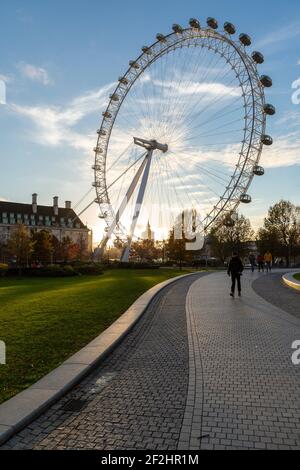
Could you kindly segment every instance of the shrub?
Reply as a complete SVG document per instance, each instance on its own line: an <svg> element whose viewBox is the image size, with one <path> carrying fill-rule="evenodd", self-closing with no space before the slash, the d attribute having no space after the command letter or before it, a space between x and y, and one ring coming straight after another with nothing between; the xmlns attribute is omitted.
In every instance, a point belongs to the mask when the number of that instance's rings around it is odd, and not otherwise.
<svg viewBox="0 0 300 470"><path fill-rule="evenodd" d="M75 276L79 274L74 270L72 266L68 266L68 265L63 267L58 265L48 265L47 267L40 269L36 270L35 274L36 276L45 277L64 277Z"/></svg>
<svg viewBox="0 0 300 470"><path fill-rule="evenodd" d="M78 271L73 268L72 266L68 265L67 265L63 267L64 275L67 276L74 276L78 275Z"/></svg>
<svg viewBox="0 0 300 470"><path fill-rule="evenodd" d="M8 265L3 263L0 263L0 277L4 276L8 270Z"/></svg>
<svg viewBox="0 0 300 470"><path fill-rule="evenodd" d="M145 262L135 262L132 261L128 262L118 262L114 263L111 265L108 266L111 267L116 268L131 269L158 269L161 267L157 264L156 264Z"/></svg>
<svg viewBox="0 0 300 470"><path fill-rule="evenodd" d="M76 267L76 271L84 275L99 275L103 274L103 266L99 264L95 263L91 263L89 264L85 264Z"/></svg>

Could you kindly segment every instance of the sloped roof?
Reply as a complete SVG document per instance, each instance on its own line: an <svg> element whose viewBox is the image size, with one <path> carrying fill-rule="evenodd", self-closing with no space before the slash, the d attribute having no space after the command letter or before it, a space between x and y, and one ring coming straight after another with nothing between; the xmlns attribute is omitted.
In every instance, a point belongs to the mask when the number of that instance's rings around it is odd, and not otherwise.
<svg viewBox="0 0 300 470"><path fill-rule="evenodd" d="M25 214L30 217L34 216L37 226L39 220L39 216L47 216L51 218L54 216L53 225L60 225L60 219L62 218L66 219L70 219L74 220L74 224L80 224L80 228L86 228L86 227L77 215L73 209L63 208L59 207L57 217L54 213L53 206L49 206L37 205L37 213L33 214L32 204L27 204L19 203L4 201L0 201L0 223L2 223L2 218L3 212L9 214L14 212L15 216L20 213L23 220Z"/></svg>

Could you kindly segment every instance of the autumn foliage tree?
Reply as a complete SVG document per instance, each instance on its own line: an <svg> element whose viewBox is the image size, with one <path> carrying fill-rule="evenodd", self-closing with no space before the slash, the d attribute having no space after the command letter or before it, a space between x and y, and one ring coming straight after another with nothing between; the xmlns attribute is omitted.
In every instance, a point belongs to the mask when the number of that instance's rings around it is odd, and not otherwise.
<svg viewBox="0 0 300 470"><path fill-rule="evenodd" d="M15 258L17 266L19 269L19 275L23 274L22 273L22 267L27 266L34 249L35 241L33 241L29 231L25 226L20 224L16 228L13 232L8 243L8 250Z"/></svg>
<svg viewBox="0 0 300 470"><path fill-rule="evenodd" d="M293 204L289 201L282 200L269 208L268 215L264 220L264 227L259 230L258 235L258 241L261 251L268 249L273 253L273 256L283 256L286 260L286 265L289 266L291 261L291 257L300 253L300 207Z"/></svg>
<svg viewBox="0 0 300 470"><path fill-rule="evenodd" d="M233 251L237 251L242 256L248 252L247 242L248 242L254 239L254 233L249 219L242 215L238 215L233 222L227 224L226 222L212 230L209 238L212 251L216 257L220 258L223 262L231 255Z"/></svg>
<svg viewBox="0 0 300 470"><path fill-rule="evenodd" d="M158 257L158 251L153 240L145 239L133 243L132 246L132 253L138 257L140 261L143 261L150 262L157 259Z"/></svg>
<svg viewBox="0 0 300 470"><path fill-rule="evenodd" d="M43 264L47 264L52 262L52 258L54 250L53 236L46 230L43 230L32 233L32 239L34 242L34 247L32 257L34 261L38 262L42 262Z"/></svg>

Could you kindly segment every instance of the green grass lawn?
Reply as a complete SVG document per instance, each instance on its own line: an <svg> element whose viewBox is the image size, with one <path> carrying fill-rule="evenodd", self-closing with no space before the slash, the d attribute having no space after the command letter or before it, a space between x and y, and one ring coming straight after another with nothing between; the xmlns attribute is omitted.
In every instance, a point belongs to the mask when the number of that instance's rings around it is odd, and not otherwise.
<svg viewBox="0 0 300 470"><path fill-rule="evenodd" d="M300 273L298 273L294 275L295 279L299 281L300 281Z"/></svg>
<svg viewBox="0 0 300 470"><path fill-rule="evenodd" d="M110 270L99 276L88 276L65 278L28 278L20 279L0 278L0 339L6 343L7 365L0 365L0 403L26 388L56 367L98 335L112 323L144 292L154 285L167 279L185 273L185 271L173 270Z"/></svg>

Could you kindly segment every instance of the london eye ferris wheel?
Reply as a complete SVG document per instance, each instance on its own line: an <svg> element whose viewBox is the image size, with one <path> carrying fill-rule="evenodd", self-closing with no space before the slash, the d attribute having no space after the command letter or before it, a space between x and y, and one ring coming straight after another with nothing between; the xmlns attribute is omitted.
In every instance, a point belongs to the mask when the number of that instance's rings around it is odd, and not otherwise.
<svg viewBox="0 0 300 470"><path fill-rule="evenodd" d="M263 55L257 51L247 53L252 39L246 34L241 34L235 39L236 27L227 21L221 31L215 18L208 18L204 28L197 19L191 19L186 29L175 23L169 35L157 34L155 42L149 46L144 46L138 58L130 61L128 70L120 77L103 114L95 149L94 183L101 218L107 223L101 246L103 250L110 237L120 237L127 242L122 256L123 262L128 260L132 239L149 221L158 238L164 238L173 225L179 213L187 209L196 210L201 222L201 230L206 233L217 224L232 216L240 203L251 203L251 197L248 192L253 177L264 175L264 168L259 164L263 146L273 144L272 138L266 133L266 116L275 114L275 107L265 101L265 88L272 86L272 80L269 76L259 74L258 68L264 61Z"/></svg>

